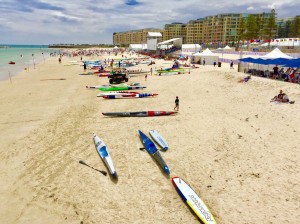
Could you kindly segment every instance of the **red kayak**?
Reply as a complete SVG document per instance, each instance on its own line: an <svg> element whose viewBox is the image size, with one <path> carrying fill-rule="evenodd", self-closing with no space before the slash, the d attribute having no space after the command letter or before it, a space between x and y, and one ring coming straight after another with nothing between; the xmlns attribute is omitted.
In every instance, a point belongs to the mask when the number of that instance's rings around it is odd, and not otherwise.
<svg viewBox="0 0 300 224"><path fill-rule="evenodd" d="M126 99L131 98L138 98L151 97L159 95L155 93L154 94L148 93L125 93L123 94L116 94L104 95L103 98L110 99L117 99L128 98Z"/></svg>
<svg viewBox="0 0 300 224"><path fill-rule="evenodd" d="M100 73L96 74L98 77L107 77L111 74L107 73Z"/></svg>
<svg viewBox="0 0 300 224"><path fill-rule="evenodd" d="M94 74L105 73L110 73L110 71L104 70L100 70L95 72L94 73Z"/></svg>
<svg viewBox="0 0 300 224"><path fill-rule="evenodd" d="M178 112L170 111L140 111L138 112L111 112L101 113L105 116L118 117L140 117L157 116L163 116L174 115Z"/></svg>
<svg viewBox="0 0 300 224"><path fill-rule="evenodd" d="M15 64L15 62L11 61L7 64Z"/></svg>

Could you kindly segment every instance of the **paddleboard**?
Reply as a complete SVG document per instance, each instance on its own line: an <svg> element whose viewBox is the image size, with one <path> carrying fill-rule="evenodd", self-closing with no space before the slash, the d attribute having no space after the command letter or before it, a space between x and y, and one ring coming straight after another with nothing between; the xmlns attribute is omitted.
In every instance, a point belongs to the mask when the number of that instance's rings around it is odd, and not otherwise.
<svg viewBox="0 0 300 224"><path fill-rule="evenodd" d="M205 204L191 187L180 178L178 177L172 177L172 182L177 191L181 197L190 207L200 219L204 224L216 224L216 222L213 216L206 205Z"/></svg>
<svg viewBox="0 0 300 224"><path fill-rule="evenodd" d="M154 130L150 130L149 133L150 135L154 140L162 149L163 151L167 151L168 149L168 145L165 139L160 135L158 131Z"/></svg>
<svg viewBox="0 0 300 224"><path fill-rule="evenodd" d="M113 164L112 160L108 151L107 150L105 143L95 134L94 134L93 138L95 145L96 148L98 153L103 160L107 167L108 167L109 171L114 178L117 178L117 174Z"/></svg>

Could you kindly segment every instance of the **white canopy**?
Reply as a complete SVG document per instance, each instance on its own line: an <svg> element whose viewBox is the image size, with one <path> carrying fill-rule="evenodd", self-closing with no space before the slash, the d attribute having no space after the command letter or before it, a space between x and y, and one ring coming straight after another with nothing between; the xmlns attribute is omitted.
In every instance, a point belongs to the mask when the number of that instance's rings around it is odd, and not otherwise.
<svg viewBox="0 0 300 224"><path fill-rule="evenodd" d="M276 47L298 47L300 46L299 41L297 42L287 41L289 42L278 42L264 43L259 46L264 47L268 47L269 45L274 47L278 46Z"/></svg>
<svg viewBox="0 0 300 224"><path fill-rule="evenodd" d="M278 38L273 40L269 43L264 44L261 46L268 46L270 43L270 46L282 46L295 47L299 47L299 43L300 39L298 38Z"/></svg>
<svg viewBox="0 0 300 224"><path fill-rule="evenodd" d="M214 52L211 52L208 48L203 51L204 52L199 53L199 52L192 55L192 60L196 62L197 63L203 63L203 60L205 60L205 64L209 65L213 65L215 63L213 62L218 62L219 56L216 54L212 53Z"/></svg>
<svg viewBox="0 0 300 224"><path fill-rule="evenodd" d="M199 52L192 55L195 56L218 56L212 52L207 48L202 52L200 54Z"/></svg>
<svg viewBox="0 0 300 224"><path fill-rule="evenodd" d="M183 54L185 52L197 52L201 50L201 46L198 44L182 44L182 50Z"/></svg>
<svg viewBox="0 0 300 224"><path fill-rule="evenodd" d="M227 45L227 46L224 47L224 49L233 49Z"/></svg>
<svg viewBox="0 0 300 224"><path fill-rule="evenodd" d="M235 48L232 48L227 45L227 47L226 45L223 49L224 52L234 52L235 50Z"/></svg>
<svg viewBox="0 0 300 224"><path fill-rule="evenodd" d="M128 49L131 50L142 50L147 49L147 44L130 44Z"/></svg>
<svg viewBox="0 0 300 224"><path fill-rule="evenodd" d="M177 42L181 42L182 44L182 38L174 38L172 39L158 43L157 45L162 45L171 44L169 45L173 44L176 45L173 43Z"/></svg>
<svg viewBox="0 0 300 224"><path fill-rule="evenodd" d="M162 37L162 34L159 32L148 32L148 36L151 37Z"/></svg>
<svg viewBox="0 0 300 224"><path fill-rule="evenodd" d="M265 59L272 59L281 58L292 59L293 57L287 55L282 52L277 48L276 47L273 51L265 55L260 57L260 58Z"/></svg>

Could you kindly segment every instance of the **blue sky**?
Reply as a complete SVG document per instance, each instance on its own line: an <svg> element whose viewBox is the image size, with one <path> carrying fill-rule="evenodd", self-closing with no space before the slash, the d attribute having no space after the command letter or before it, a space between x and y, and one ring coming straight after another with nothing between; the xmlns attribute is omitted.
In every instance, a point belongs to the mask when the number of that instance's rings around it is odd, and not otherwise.
<svg viewBox="0 0 300 224"><path fill-rule="evenodd" d="M275 8L278 18L292 17L299 14L300 0L243 0L239 1L219 0L140 0L112 0L108 1L98 0L0 0L0 44L49 44L70 43L79 44L83 43L94 44L98 44L103 43L108 44L112 43L112 33L136 29L149 28L163 28L165 24L176 22L186 23L190 20L223 13L253 13L270 12L271 8Z"/></svg>

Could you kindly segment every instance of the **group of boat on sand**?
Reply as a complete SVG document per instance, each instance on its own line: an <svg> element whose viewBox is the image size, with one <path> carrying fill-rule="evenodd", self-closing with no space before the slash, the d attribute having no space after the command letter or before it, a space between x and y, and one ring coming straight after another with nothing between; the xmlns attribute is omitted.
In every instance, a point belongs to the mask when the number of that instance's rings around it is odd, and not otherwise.
<svg viewBox="0 0 300 224"><path fill-rule="evenodd" d="M172 182L179 195L191 208L204 224L215 224L216 222L208 208L193 189L180 178L178 177L173 177ZM133 83L129 85L122 83L115 85L112 84L95 86L86 86L87 89L96 89L102 91L97 97L102 97L105 99L122 99L137 98L154 97L158 95L157 93L141 93L136 91L146 88L146 86L142 86L137 83ZM165 175L169 176L171 172L167 164L164 160L160 152L161 151L166 152L169 147L167 142L157 130L150 130L149 133L151 138L147 136L143 131L138 130L139 137L144 147L141 150L145 149L163 171ZM118 177L117 172L112 159L107 149L106 145L101 138L94 133L93 138L96 149L98 153L107 167L112 177L117 179ZM110 117L143 117L162 116L175 115L178 111L138 111L134 112L103 112L102 115ZM170 72L177 73L184 72L184 69L178 68L174 69L158 70L159 74L166 74ZM135 74L142 73L142 71L133 71ZM80 162L81 164L89 166L81 161ZM156 145L156 143L160 147L160 151ZM103 173L106 175L105 171L100 171ZM111 69L109 73L113 73ZM126 70L125 70L127 72L131 72Z"/></svg>

